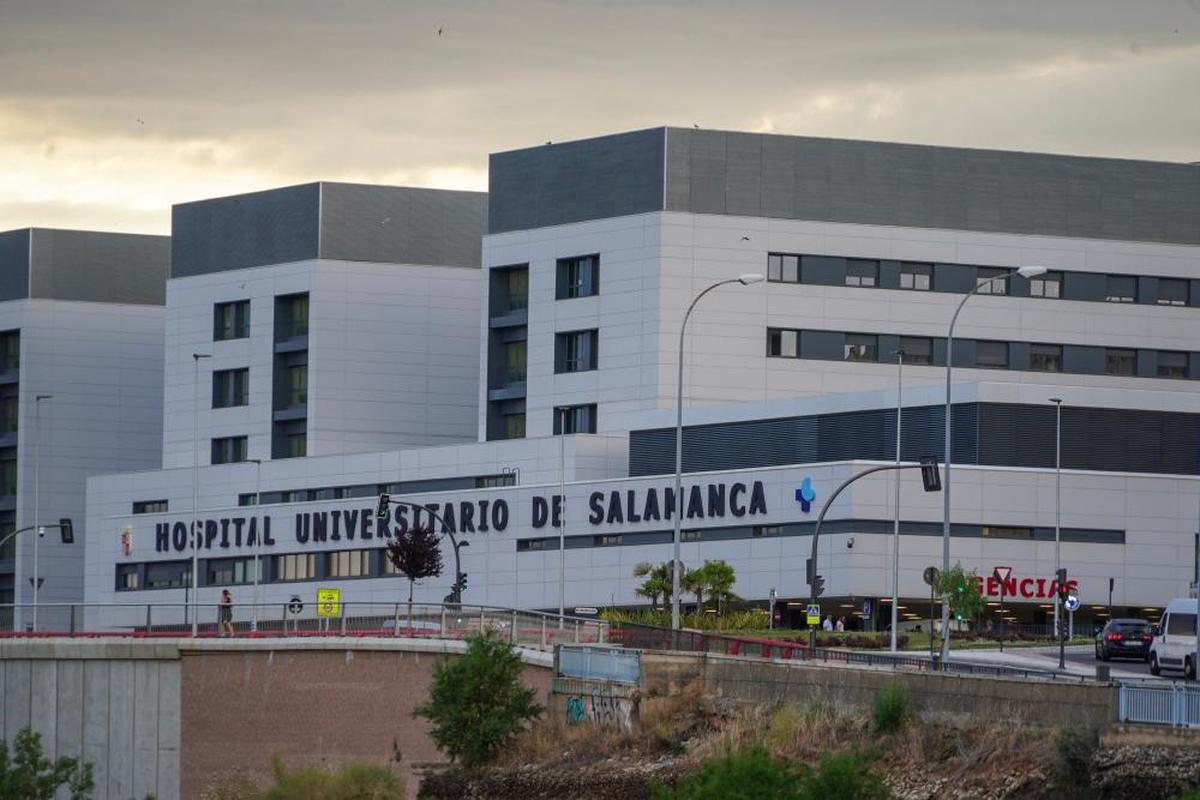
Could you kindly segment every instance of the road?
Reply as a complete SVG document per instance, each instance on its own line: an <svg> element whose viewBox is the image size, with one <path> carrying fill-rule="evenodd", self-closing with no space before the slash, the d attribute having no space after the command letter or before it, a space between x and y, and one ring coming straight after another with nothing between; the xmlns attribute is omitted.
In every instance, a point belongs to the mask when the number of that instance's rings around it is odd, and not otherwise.
<svg viewBox="0 0 1200 800"><path fill-rule="evenodd" d="M1101 663L1106 663L1115 677L1124 677L1126 673L1133 673L1140 677L1151 678L1148 663L1139 660L1129 659L1112 659L1107 662L1102 662L1095 659L1094 649L1085 649L1073 648L1067 652L1066 660L1069 665L1082 667L1090 669Z"/></svg>

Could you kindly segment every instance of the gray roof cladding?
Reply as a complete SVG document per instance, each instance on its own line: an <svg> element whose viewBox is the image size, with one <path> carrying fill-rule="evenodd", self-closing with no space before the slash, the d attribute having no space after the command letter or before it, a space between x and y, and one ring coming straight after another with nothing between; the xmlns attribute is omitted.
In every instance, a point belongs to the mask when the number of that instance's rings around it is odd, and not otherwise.
<svg viewBox="0 0 1200 800"><path fill-rule="evenodd" d="M438 265L479 268L487 210L486 193L327 182L319 182L174 205L172 212L171 278L176 278L318 258L339 260Z"/></svg>
<svg viewBox="0 0 1200 800"><path fill-rule="evenodd" d="M149 305L164 305L170 243L169 237L148 235L38 228L27 228L0 233L0 301L25 298Z"/></svg>
<svg viewBox="0 0 1200 800"><path fill-rule="evenodd" d="M490 159L489 234L659 210L729 215L1200 245L1200 165L696 129L660 128L493 154Z"/></svg>

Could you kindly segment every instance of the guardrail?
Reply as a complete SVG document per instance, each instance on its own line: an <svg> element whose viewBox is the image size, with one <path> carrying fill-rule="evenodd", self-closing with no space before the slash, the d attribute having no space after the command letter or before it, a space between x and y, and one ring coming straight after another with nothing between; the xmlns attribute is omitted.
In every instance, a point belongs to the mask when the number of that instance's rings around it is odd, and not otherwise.
<svg viewBox="0 0 1200 800"><path fill-rule="evenodd" d="M558 676L591 680L599 680L637 685L640 677L640 650L623 648L564 645L556 648L556 672Z"/></svg>
<svg viewBox="0 0 1200 800"><path fill-rule="evenodd" d="M1123 684L1118 687L1118 721L1177 727L1200 727L1200 687L1177 683L1163 684Z"/></svg>
<svg viewBox="0 0 1200 800"><path fill-rule="evenodd" d="M854 665L928 672L935 671L965 675L1052 680L1060 682L1093 682L1095 677L1067 674L1053 671L952 661L943 662L939 659L910 654L829 648L809 648L806 642L736 637L714 633L686 630L678 631L633 623L613 622L610 628L610 641L621 646L651 650L670 650L690 652L707 652L727 655L757 657L772 659Z"/></svg>
<svg viewBox="0 0 1200 800"><path fill-rule="evenodd" d="M196 609L198 638L262 638L331 636L459 639L485 632L495 633L518 645L545 648L564 643L603 643L609 640L609 623L600 620L489 606L458 604L429 604L342 602L327 616L320 615L315 604L240 604L232 608L228 625L222 625L220 604L200 604ZM36 632L31 624L0 630L0 638L65 637L87 638L110 637L192 637L191 606L180 603L132 604L58 604L38 604L39 622ZM0 604L0 617L23 620L31 618L32 604Z"/></svg>

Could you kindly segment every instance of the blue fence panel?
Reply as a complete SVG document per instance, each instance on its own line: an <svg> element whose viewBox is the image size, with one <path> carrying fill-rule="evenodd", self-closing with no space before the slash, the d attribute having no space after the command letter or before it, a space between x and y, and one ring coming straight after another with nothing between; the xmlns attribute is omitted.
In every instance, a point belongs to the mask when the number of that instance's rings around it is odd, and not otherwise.
<svg viewBox="0 0 1200 800"><path fill-rule="evenodd" d="M640 651L621 648L581 646L561 646L558 651L558 675L566 677L610 681L622 683L637 684L640 676Z"/></svg>
<svg viewBox="0 0 1200 800"><path fill-rule="evenodd" d="M1181 727L1200 727L1200 687L1188 686L1180 684L1162 685L1121 685L1118 691L1118 721Z"/></svg>

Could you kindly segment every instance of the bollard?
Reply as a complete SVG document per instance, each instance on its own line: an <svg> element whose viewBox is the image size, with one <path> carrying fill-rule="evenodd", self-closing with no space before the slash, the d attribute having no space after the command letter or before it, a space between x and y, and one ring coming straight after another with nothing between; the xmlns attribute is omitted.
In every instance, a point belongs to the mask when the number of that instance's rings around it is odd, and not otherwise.
<svg viewBox="0 0 1200 800"><path fill-rule="evenodd" d="M340 611L340 636L345 637L347 633L347 616L346 612L343 607Z"/></svg>
<svg viewBox="0 0 1200 800"><path fill-rule="evenodd" d="M575 622L574 643L579 645L580 641L580 621L577 619Z"/></svg>
<svg viewBox="0 0 1200 800"><path fill-rule="evenodd" d="M148 636L152 633L152 605L147 604L146 609L146 618L145 635Z"/></svg>
<svg viewBox="0 0 1200 800"><path fill-rule="evenodd" d="M399 636L400 608L400 603L395 603L394 622L394 636ZM413 635L411 630L407 632L409 636Z"/></svg>
<svg viewBox="0 0 1200 800"><path fill-rule="evenodd" d="M281 636L286 638L288 634L288 608L285 603L282 607L281 630Z"/></svg>
<svg viewBox="0 0 1200 800"><path fill-rule="evenodd" d="M443 604L441 611L441 632L444 637L447 633L447 614L445 606Z"/></svg>
<svg viewBox="0 0 1200 800"><path fill-rule="evenodd" d="M514 609L511 614L510 643L516 644L517 638L517 611Z"/></svg>
<svg viewBox="0 0 1200 800"><path fill-rule="evenodd" d="M485 611L483 607L480 607L479 627L479 631L480 635L483 635L485 631Z"/></svg>
<svg viewBox="0 0 1200 800"><path fill-rule="evenodd" d="M543 615L541 618L541 642L543 647L547 646L547 628L546 617Z"/></svg>

